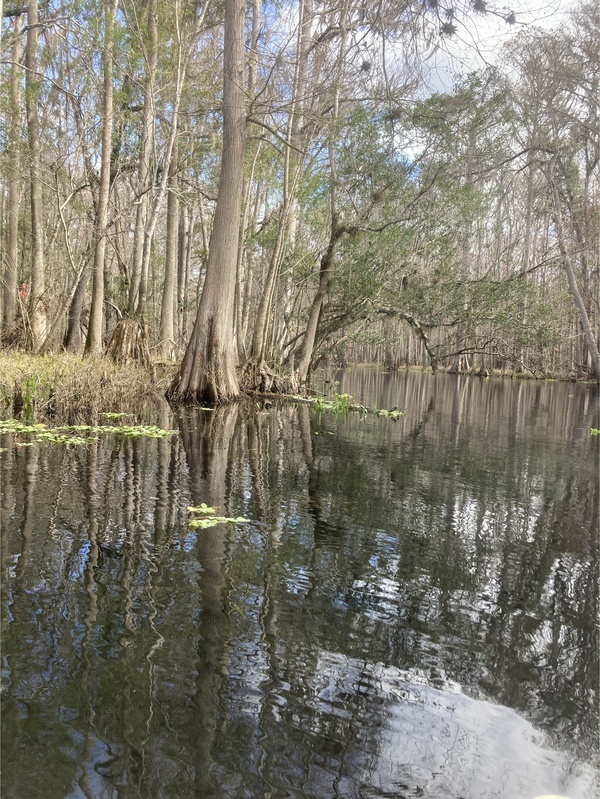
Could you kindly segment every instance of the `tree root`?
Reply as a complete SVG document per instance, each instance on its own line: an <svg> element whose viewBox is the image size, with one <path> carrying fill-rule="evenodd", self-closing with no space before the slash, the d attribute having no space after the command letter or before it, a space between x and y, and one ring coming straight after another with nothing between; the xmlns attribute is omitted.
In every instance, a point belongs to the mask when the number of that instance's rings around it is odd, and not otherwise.
<svg viewBox="0 0 600 799"><path fill-rule="evenodd" d="M240 385L243 392L249 394L256 393L264 395L268 394L281 395L288 395L295 390L292 377L279 375L270 369L265 362L257 363L249 361L243 367L240 379Z"/></svg>

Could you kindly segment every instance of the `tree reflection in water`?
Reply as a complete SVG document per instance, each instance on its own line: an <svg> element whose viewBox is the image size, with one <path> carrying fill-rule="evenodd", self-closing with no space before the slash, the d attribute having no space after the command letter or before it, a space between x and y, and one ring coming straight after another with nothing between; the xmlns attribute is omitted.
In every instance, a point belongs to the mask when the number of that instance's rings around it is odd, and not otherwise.
<svg viewBox="0 0 600 799"><path fill-rule="evenodd" d="M391 376L354 371L340 388L366 403L407 409L401 421L359 417L315 416L307 405L186 411L174 422L165 408L161 426L179 425L180 435L168 439L124 441L109 436L85 448L23 447L10 435L2 440L3 787L6 797L239 797L528 796L553 791L581 799L595 795L593 764L597 756L597 577L598 571L596 449L588 427L598 426L594 391L587 387L477 380L412 374ZM251 523L189 530L187 506L203 502Z"/></svg>

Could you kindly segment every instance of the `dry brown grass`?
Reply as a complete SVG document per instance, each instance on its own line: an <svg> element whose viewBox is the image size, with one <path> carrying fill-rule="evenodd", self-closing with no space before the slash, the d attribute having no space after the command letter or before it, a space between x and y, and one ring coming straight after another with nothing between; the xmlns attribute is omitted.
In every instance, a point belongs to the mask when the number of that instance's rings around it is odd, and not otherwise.
<svg viewBox="0 0 600 799"><path fill-rule="evenodd" d="M140 417L149 409L153 411L162 400L176 366L158 365L150 370L134 365L120 366L108 358L85 358L67 353L39 356L16 352L0 353L0 414L5 417L34 419L38 421L55 420L70 424L79 422L96 423L102 412L128 412Z"/></svg>

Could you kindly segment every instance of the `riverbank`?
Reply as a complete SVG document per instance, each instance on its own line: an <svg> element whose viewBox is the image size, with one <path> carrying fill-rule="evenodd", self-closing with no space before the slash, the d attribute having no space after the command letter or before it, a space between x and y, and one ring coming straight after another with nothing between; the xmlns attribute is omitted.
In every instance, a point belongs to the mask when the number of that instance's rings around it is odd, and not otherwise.
<svg viewBox="0 0 600 799"><path fill-rule="evenodd" d="M42 356L19 352L0 352L0 417L49 422L54 420L71 424L82 422L95 424L102 413L122 412L143 418L148 417L148 412L164 402L166 391L175 375L179 364L161 361L153 362L150 369L134 364L123 366L106 357L96 358L64 353ZM513 379L535 379L528 375L504 375L489 376ZM332 382L327 379L321 387L327 395ZM333 404L343 401L345 394L334 398ZM372 365L374 369L384 373L383 367ZM328 404L323 398L323 409ZM350 410L362 409L358 405Z"/></svg>
<svg viewBox="0 0 600 799"><path fill-rule="evenodd" d="M56 419L68 423L96 423L101 414L108 412L125 412L135 415L141 414L146 406L164 401L164 395L177 365L156 364L151 371L136 365L120 366L109 358L87 358L67 353L41 356L18 352L1 352L0 357L0 416L29 420L44 421Z"/></svg>

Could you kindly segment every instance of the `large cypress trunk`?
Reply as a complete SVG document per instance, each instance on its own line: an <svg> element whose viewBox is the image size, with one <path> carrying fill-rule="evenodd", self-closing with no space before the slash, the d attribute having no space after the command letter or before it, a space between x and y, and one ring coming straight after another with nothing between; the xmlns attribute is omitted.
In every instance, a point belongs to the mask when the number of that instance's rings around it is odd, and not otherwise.
<svg viewBox="0 0 600 799"><path fill-rule="evenodd" d="M195 402L215 404L232 400L241 393L235 369L234 303L240 218L242 200L246 109L243 85L244 41L244 0L225 0L223 131L223 152L213 228L210 242L205 281L193 331L179 372L169 392L170 400L191 403Z"/></svg>

